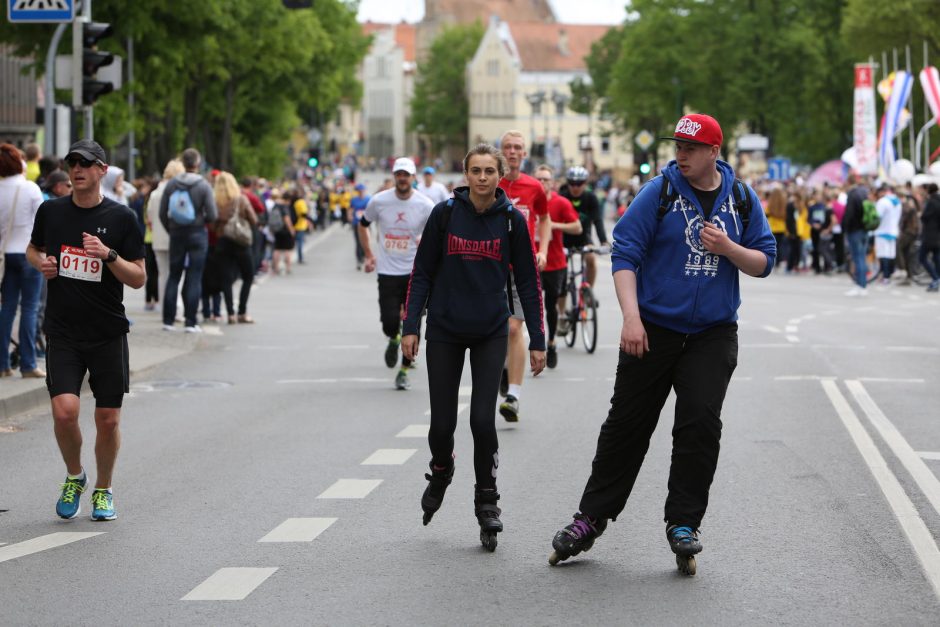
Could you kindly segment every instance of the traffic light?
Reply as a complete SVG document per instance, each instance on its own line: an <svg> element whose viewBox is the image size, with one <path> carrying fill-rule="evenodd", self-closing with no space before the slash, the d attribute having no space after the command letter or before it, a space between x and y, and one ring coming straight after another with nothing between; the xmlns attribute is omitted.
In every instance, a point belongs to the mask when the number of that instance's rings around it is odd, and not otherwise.
<svg viewBox="0 0 940 627"><path fill-rule="evenodd" d="M645 176L649 174L651 170L651 166L649 162L645 162L640 164L639 168L639 172L643 175Z"/></svg>
<svg viewBox="0 0 940 627"><path fill-rule="evenodd" d="M82 100L84 105L89 106L93 105L100 96L110 93L114 90L114 84L109 81L97 81L97 73L100 68L110 64L115 60L112 53L97 51L97 45L100 40L113 34L113 30L110 24L104 23L91 22L83 25L82 36L83 43L82 56L82 69L83 77Z"/></svg>
<svg viewBox="0 0 940 627"><path fill-rule="evenodd" d="M308 156L307 165L311 168L315 168L319 165L320 153L319 148L312 148L308 150Z"/></svg>

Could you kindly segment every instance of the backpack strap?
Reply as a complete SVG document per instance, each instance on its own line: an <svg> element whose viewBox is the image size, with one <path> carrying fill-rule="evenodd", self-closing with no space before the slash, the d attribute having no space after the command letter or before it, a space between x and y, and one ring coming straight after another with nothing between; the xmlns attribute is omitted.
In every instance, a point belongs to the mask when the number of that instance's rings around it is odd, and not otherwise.
<svg viewBox="0 0 940 627"><path fill-rule="evenodd" d="M657 221L661 221L678 197L678 193L667 178L660 174L657 178L662 178L663 182L661 188L659 198L659 203L657 213Z"/></svg>
<svg viewBox="0 0 940 627"><path fill-rule="evenodd" d="M742 236L749 224L752 207L752 199L750 193L748 193L747 187L741 179L735 178L732 189L732 195L734 204L737 211L741 218L742 224Z"/></svg>

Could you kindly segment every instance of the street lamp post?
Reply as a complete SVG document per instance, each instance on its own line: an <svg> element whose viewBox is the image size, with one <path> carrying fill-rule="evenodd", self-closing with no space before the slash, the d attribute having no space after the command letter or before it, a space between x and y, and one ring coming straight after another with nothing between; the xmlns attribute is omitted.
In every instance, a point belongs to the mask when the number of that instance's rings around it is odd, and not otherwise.
<svg viewBox="0 0 940 627"><path fill-rule="evenodd" d="M542 104L546 98L546 93L542 90L540 90L526 95L526 99L531 107L530 127L531 139L530 150L534 149L536 137L535 126L535 116L541 113Z"/></svg>
<svg viewBox="0 0 940 627"><path fill-rule="evenodd" d="M571 97L564 93L552 90L552 100L556 107L556 113L558 117L558 159L556 165L560 170L564 165L564 156L562 139L563 135L562 122L565 109Z"/></svg>

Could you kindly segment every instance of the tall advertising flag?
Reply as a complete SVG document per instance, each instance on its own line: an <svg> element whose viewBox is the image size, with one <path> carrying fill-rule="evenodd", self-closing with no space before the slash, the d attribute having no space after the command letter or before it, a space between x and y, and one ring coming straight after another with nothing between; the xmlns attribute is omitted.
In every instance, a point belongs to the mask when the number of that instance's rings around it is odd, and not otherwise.
<svg viewBox="0 0 940 627"><path fill-rule="evenodd" d="M932 116L920 130L916 138L915 157L915 164L918 170L925 170L928 164L922 162L922 143L930 129L940 121L940 74L935 66L927 66L920 72L919 76L924 95L932 114Z"/></svg>
<svg viewBox="0 0 940 627"><path fill-rule="evenodd" d="M877 173L878 163L877 136L877 125L873 84L873 68L871 64L865 63L859 63L855 67L854 114L853 118L854 146L857 164L856 168L859 174L866 175L873 175Z"/></svg>
<svg viewBox="0 0 940 627"><path fill-rule="evenodd" d="M901 121L905 106L910 96L913 85L912 75L905 71L896 71L890 95L886 106L879 147L879 161L885 171L890 171L891 166L897 158L892 141L898 131L902 128Z"/></svg>

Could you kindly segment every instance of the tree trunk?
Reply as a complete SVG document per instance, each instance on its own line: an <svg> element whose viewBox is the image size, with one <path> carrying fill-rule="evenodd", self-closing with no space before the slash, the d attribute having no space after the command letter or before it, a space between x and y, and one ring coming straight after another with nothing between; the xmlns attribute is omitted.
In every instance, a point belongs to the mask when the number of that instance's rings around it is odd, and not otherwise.
<svg viewBox="0 0 940 627"><path fill-rule="evenodd" d="M231 171L232 167L232 136L233 128L234 108L236 92L236 80L233 76L226 84L225 93L225 113L223 124L219 153L219 167L224 170Z"/></svg>
<svg viewBox="0 0 940 627"><path fill-rule="evenodd" d="M184 97L184 110L186 133L185 143L187 148L196 146L199 135L199 109L200 93L202 86L198 82L186 90Z"/></svg>

